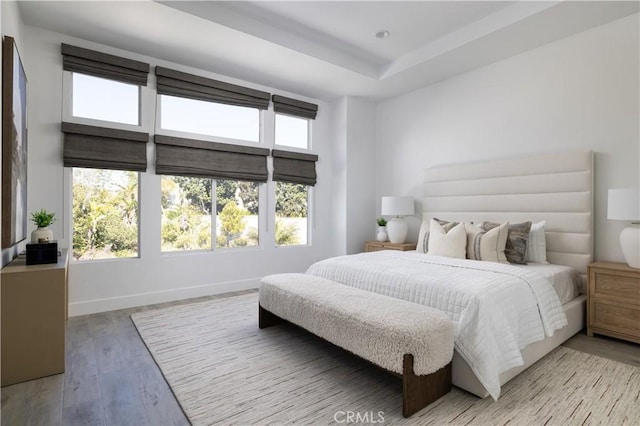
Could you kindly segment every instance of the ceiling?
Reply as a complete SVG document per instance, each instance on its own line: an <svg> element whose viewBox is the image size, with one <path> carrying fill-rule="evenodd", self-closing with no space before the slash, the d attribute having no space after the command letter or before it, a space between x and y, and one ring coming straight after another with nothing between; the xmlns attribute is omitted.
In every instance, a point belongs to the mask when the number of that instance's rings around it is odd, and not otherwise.
<svg viewBox="0 0 640 426"><path fill-rule="evenodd" d="M557 2L535 1L174 1L22 1L19 5L24 23L102 44L272 87L326 100L348 95L380 99L402 94L637 12L640 4L636 1L571 1ZM384 39L375 38L375 32L388 29L390 36Z"/></svg>

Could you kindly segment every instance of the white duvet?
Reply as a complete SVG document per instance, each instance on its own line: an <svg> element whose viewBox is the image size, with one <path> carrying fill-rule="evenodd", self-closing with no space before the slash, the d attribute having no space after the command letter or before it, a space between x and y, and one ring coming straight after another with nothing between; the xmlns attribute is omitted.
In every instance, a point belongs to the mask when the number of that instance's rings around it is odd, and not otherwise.
<svg viewBox="0 0 640 426"><path fill-rule="evenodd" d="M495 400L500 396L499 373L524 364L520 350L529 344L541 340L567 324L567 320L558 297L551 284L544 276L533 271L505 264L439 257L412 252L380 251L328 259L316 263L309 268L307 273L365 290L433 307L446 313L456 324L455 349L467 362L483 385Z"/></svg>

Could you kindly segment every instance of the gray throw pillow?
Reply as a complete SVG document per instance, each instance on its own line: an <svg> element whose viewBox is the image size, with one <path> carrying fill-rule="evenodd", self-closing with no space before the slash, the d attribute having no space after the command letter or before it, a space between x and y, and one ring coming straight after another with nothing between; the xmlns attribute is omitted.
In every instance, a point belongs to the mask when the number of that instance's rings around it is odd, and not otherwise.
<svg viewBox="0 0 640 426"><path fill-rule="evenodd" d="M509 231L505 249L505 254L509 263L518 264L527 264L526 258L527 244L529 236L529 232L531 227L531 222L529 221L522 223L509 225ZM481 228L487 231L492 229L500 224L484 221Z"/></svg>

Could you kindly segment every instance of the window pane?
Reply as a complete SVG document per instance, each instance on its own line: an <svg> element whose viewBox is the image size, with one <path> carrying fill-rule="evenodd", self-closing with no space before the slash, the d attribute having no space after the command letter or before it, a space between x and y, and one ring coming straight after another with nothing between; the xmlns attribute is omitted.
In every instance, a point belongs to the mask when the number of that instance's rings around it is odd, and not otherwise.
<svg viewBox="0 0 640 426"><path fill-rule="evenodd" d="M211 248L211 191L212 183L211 179L176 176L161 176L161 195L162 218L161 222L162 246L162 252L185 250L207 250Z"/></svg>
<svg viewBox="0 0 640 426"><path fill-rule="evenodd" d="M259 141L259 110L255 108L242 107L170 96L160 95L161 109L160 125L162 129L180 131L257 142Z"/></svg>
<svg viewBox="0 0 640 426"><path fill-rule="evenodd" d="M258 220L259 216L258 195L258 183L242 181L218 180L216 184L216 212L217 216L216 223L216 234L217 248L255 246L259 245Z"/></svg>
<svg viewBox="0 0 640 426"><path fill-rule="evenodd" d="M134 172L92 169L74 168L72 177L73 181L73 253L74 259L79 260L102 259L138 256L138 173Z"/></svg>
<svg viewBox="0 0 640 426"><path fill-rule="evenodd" d="M276 236L276 245L306 245L308 233L308 186L300 184L296 184L281 182L276 182L276 222L275 226Z"/></svg>
<svg viewBox="0 0 640 426"><path fill-rule="evenodd" d="M306 149L308 148L308 130L309 120L280 114L275 114L275 144Z"/></svg>
<svg viewBox="0 0 640 426"><path fill-rule="evenodd" d="M73 116L135 125L139 125L139 86L77 73L72 73L73 83L72 112Z"/></svg>

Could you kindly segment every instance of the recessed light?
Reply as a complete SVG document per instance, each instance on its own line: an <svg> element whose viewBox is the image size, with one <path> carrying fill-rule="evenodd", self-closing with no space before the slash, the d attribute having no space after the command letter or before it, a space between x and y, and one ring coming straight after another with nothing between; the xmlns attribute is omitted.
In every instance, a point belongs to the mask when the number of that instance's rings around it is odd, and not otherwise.
<svg viewBox="0 0 640 426"><path fill-rule="evenodd" d="M380 30L375 33L375 37L379 39L384 39L389 37L390 36L390 32L387 30Z"/></svg>

